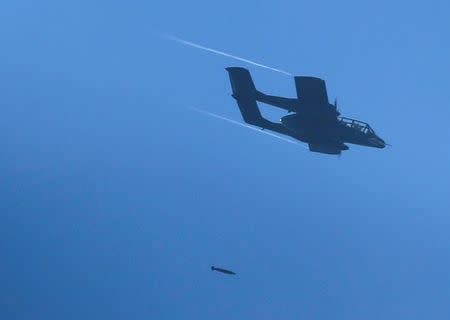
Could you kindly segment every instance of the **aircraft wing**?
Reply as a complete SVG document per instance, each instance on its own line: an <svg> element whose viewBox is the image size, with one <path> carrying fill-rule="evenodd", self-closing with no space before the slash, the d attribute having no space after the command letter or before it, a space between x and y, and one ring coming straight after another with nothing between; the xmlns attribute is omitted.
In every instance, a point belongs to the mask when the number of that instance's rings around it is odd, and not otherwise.
<svg viewBox="0 0 450 320"><path fill-rule="evenodd" d="M295 84L298 98L308 103L313 104L328 104L328 99L325 81L319 78L302 76L298 76L294 78L295 80Z"/></svg>

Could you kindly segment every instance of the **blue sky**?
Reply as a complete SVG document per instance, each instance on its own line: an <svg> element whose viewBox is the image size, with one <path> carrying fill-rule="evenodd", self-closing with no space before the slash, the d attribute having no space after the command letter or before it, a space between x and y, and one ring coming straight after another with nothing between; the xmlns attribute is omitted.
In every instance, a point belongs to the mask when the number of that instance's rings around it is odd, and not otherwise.
<svg viewBox="0 0 450 320"><path fill-rule="evenodd" d="M80 1L76 2L5 0L0 4L0 146L0 252L0 318L5 319L320 319L449 319L449 294L449 171L450 41L449 3L444 1L379 2L336 1L231 1L216 3L209 1ZM303 148L192 111L189 107L196 107L240 121L224 67L241 65L250 69L258 89L271 94L295 96L293 78L163 39L165 33L297 74L324 77L330 99L338 98L342 114L366 121L393 147L380 150L353 146L340 157L310 153ZM233 278L210 272L211 264L232 268L239 274ZM263 113L276 119L281 114L262 106Z"/></svg>

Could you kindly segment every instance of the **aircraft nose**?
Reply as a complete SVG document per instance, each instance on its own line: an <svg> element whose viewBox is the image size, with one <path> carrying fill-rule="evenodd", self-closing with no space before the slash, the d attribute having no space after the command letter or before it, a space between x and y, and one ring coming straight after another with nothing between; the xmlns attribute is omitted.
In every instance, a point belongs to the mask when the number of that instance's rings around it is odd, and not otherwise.
<svg viewBox="0 0 450 320"><path fill-rule="evenodd" d="M385 148L386 146L386 144L384 140L379 137L378 137L374 140L376 141L375 143L376 147L381 148Z"/></svg>
<svg viewBox="0 0 450 320"><path fill-rule="evenodd" d="M372 138L371 137L370 141L374 147L381 148L385 148L386 146L386 144L384 140L377 136L376 136Z"/></svg>

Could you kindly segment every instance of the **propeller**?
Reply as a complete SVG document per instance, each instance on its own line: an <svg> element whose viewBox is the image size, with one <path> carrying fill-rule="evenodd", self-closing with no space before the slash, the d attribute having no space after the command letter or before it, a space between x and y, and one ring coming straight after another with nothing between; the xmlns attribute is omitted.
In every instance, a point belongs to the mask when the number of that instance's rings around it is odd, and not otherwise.
<svg viewBox="0 0 450 320"><path fill-rule="evenodd" d="M338 101L337 96L334 101L334 105L336 112L338 112L339 115L340 113L340 112L338 108Z"/></svg>
<svg viewBox="0 0 450 320"><path fill-rule="evenodd" d="M334 106L337 112L338 111L339 113L338 105L338 101L337 96L334 101Z"/></svg>

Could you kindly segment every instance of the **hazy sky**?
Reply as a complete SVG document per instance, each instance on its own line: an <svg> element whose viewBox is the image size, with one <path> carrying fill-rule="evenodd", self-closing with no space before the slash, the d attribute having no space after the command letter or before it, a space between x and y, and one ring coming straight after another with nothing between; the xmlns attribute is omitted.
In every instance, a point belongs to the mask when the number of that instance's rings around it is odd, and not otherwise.
<svg viewBox="0 0 450 320"><path fill-rule="evenodd" d="M113 1L1 0L0 9L0 319L312 319L323 320L450 319L450 269L449 128L450 110L450 4L446 1L160 1ZM241 65L250 69L257 88L269 94L295 96L293 77L168 40L168 34L297 75L324 77L331 102L337 96L342 114L366 121L393 147L382 150L353 146L340 157L311 153L301 145L293 145L194 111L192 106L241 122L224 67ZM232 277L209 271L212 264L233 269L239 275ZM263 113L276 120L282 113L262 106Z"/></svg>

